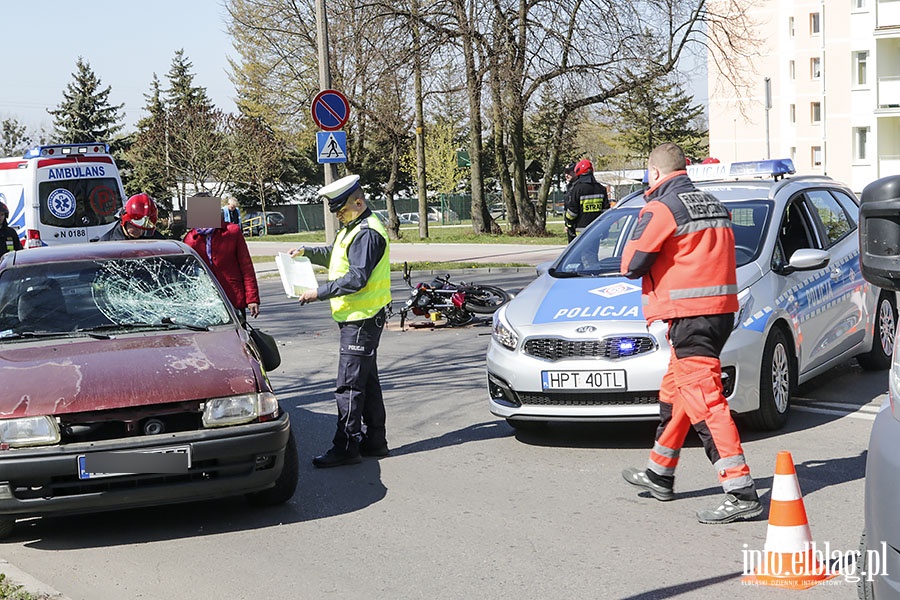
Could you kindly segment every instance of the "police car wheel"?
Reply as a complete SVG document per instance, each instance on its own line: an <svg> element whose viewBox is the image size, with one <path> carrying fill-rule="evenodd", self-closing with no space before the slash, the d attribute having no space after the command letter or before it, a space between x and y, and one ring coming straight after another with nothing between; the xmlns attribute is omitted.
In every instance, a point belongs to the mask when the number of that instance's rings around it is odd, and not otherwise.
<svg viewBox="0 0 900 600"><path fill-rule="evenodd" d="M894 338L897 326L897 311L894 299L894 292L882 292L879 296L876 308L876 317L874 325L872 349L867 353L858 356L857 361L864 370L885 370L891 367Z"/></svg>
<svg viewBox="0 0 900 600"><path fill-rule="evenodd" d="M786 335L781 328L775 327L767 339L763 353L760 371L759 400L759 409L746 415L746 420L753 428L763 430L778 430L787 422L790 406L790 399L796 384L796 375L793 354Z"/></svg>

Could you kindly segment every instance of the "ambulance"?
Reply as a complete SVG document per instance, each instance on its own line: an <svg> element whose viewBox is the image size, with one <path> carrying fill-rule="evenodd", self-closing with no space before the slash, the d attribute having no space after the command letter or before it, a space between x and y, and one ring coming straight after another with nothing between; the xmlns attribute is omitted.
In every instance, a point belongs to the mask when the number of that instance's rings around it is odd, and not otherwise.
<svg viewBox="0 0 900 600"><path fill-rule="evenodd" d="M25 248L82 242L95 241L110 228L117 219L117 213L123 205L125 194L118 170L106 144L93 142L87 143L37 146L29 150L21 157L0 158L0 199L9 209L9 225L16 230Z"/></svg>

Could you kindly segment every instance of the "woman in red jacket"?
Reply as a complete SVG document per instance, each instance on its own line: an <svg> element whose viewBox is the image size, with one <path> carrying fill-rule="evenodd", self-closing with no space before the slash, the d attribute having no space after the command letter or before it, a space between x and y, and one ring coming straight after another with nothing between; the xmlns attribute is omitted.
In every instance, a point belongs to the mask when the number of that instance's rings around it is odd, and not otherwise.
<svg viewBox="0 0 900 600"><path fill-rule="evenodd" d="M210 267L232 303L245 321L247 311L254 319L259 313L259 291L255 272L246 242L239 225L222 222L219 228L194 228L185 235L184 242L196 251Z"/></svg>

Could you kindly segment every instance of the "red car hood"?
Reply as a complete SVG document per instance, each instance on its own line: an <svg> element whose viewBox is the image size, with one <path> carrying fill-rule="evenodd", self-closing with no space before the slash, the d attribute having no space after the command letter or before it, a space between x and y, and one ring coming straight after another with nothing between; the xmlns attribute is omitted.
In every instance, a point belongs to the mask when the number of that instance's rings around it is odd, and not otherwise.
<svg viewBox="0 0 900 600"><path fill-rule="evenodd" d="M133 334L107 340L86 338L51 340L34 343L11 343L0 349L0 418L40 415L50 415L150 405L256 392L258 388L254 362L239 335L233 328L201 332L176 332Z"/></svg>

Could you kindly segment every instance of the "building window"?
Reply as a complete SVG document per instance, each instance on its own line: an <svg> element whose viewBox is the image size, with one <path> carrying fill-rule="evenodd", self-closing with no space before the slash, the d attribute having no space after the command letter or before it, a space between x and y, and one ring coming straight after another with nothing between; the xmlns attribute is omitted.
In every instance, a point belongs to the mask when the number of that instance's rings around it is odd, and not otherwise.
<svg viewBox="0 0 900 600"><path fill-rule="evenodd" d="M790 123L795 125L796 121L796 105L794 104L790 104L789 109L790 119Z"/></svg>
<svg viewBox="0 0 900 600"><path fill-rule="evenodd" d="M869 52L866 51L853 52L853 67L854 71L853 76L853 84L856 86L865 86L867 83L867 63Z"/></svg>
<svg viewBox="0 0 900 600"><path fill-rule="evenodd" d="M867 160L867 147L870 128L868 127L856 127L854 130L854 158L858 161L863 161Z"/></svg>
<svg viewBox="0 0 900 600"><path fill-rule="evenodd" d="M814 57L810 59L810 75L812 79L821 79L821 61L819 57Z"/></svg>
<svg viewBox="0 0 900 600"><path fill-rule="evenodd" d="M789 74L790 80L795 80L796 76L796 72L795 61L790 59L789 64Z"/></svg>
<svg viewBox="0 0 900 600"><path fill-rule="evenodd" d="M791 16L788 18L788 22L789 38L793 38L795 34L794 27L794 18L795 17Z"/></svg>
<svg viewBox="0 0 900 600"><path fill-rule="evenodd" d="M816 35L820 33L820 13L810 13L810 35Z"/></svg>
<svg viewBox="0 0 900 600"><path fill-rule="evenodd" d="M853 0L852 5L853 9L858 10L867 8L866 7L866 0Z"/></svg>
<svg viewBox="0 0 900 600"><path fill-rule="evenodd" d="M811 149L811 160L813 167L822 167L822 150L821 146L812 146Z"/></svg>
<svg viewBox="0 0 900 600"><path fill-rule="evenodd" d="M790 157L792 161L796 161L796 147L790 147L789 152Z"/></svg>
<svg viewBox="0 0 900 600"><path fill-rule="evenodd" d="M811 123L815 124L821 122L821 102L812 102L810 106L810 119Z"/></svg>

